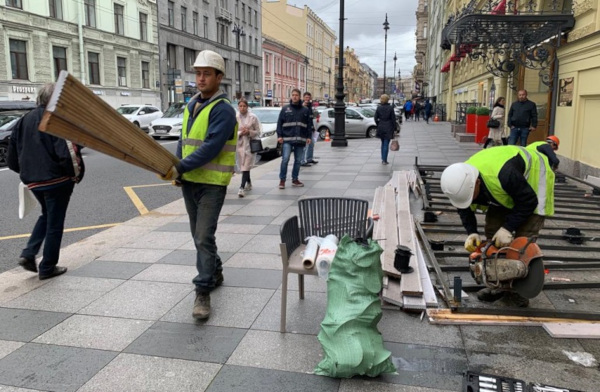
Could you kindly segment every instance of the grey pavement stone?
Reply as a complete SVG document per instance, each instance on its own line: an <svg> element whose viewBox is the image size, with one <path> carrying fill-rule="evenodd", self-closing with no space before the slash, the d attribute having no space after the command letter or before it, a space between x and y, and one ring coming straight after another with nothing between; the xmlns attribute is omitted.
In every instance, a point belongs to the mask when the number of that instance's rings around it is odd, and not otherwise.
<svg viewBox="0 0 600 392"><path fill-rule="evenodd" d="M250 253L254 252L259 253L267 253L280 254L280 246L281 240L279 235L256 235L248 241L241 247L239 249L240 252Z"/></svg>
<svg viewBox="0 0 600 392"><path fill-rule="evenodd" d="M118 318L80 315L74 315L60 324L46 332L33 341L36 343L40 343L98 349L112 351L121 351L153 324L152 321L135 320Z"/></svg>
<svg viewBox="0 0 600 392"><path fill-rule="evenodd" d="M361 392L365 391L374 392L444 392L455 391L457 390L443 389L445 390L420 387L384 383L376 381L371 381L355 378L353 379L346 379L342 380L338 392Z"/></svg>
<svg viewBox="0 0 600 392"><path fill-rule="evenodd" d="M327 293L327 282L315 275L304 275L304 283L305 295L306 297L306 292L318 292ZM298 291L299 289L297 274L291 273L288 276L288 290ZM295 295L297 299L298 297L297 293L293 295ZM291 296L288 294L288 298Z"/></svg>
<svg viewBox="0 0 600 392"><path fill-rule="evenodd" d="M4 304L36 288L48 283L48 281L40 281L37 275L18 267L12 269L0 274L0 304Z"/></svg>
<svg viewBox="0 0 600 392"><path fill-rule="evenodd" d="M327 296L326 293L309 292L305 292L305 299L300 301L298 291L288 291L286 319L286 330L293 333L299 333L317 335L320 330L320 323L325 317ZM273 296L252 326L252 330L259 330L280 331L281 302L281 290L278 290Z"/></svg>
<svg viewBox="0 0 600 392"><path fill-rule="evenodd" d="M0 392L39 392L39 390L28 389L24 388L12 387L13 386L0 385Z"/></svg>
<svg viewBox="0 0 600 392"><path fill-rule="evenodd" d="M108 351L29 343L20 348L6 357L0 360L0 383L19 387L51 391L75 391L79 388L113 359L118 353Z"/></svg>
<svg viewBox="0 0 600 392"><path fill-rule="evenodd" d="M368 189L355 189L351 187L345 193L344 191L343 197L355 198L367 200L367 201L372 202L374 195L375 191L374 188Z"/></svg>
<svg viewBox="0 0 600 392"><path fill-rule="evenodd" d="M157 320L165 314L180 301L193 290L193 286L189 284L168 283L139 281L127 281L122 285L81 310L77 313L83 314L118 317L146 320Z"/></svg>
<svg viewBox="0 0 600 392"><path fill-rule="evenodd" d="M250 234L243 234L221 233L217 231L216 238L218 253L222 252L235 253L247 242L254 237ZM179 250L195 250L194 240L191 240L180 247L179 246Z"/></svg>
<svg viewBox="0 0 600 392"><path fill-rule="evenodd" d="M281 284L281 271L264 269L248 268L230 268L227 266L224 270L225 282L222 284L227 287L237 287L260 288L276 290Z"/></svg>
<svg viewBox="0 0 600 392"><path fill-rule="evenodd" d="M225 233L248 234L258 234L264 227L264 225L250 224L244 224L246 225L238 224L229 224L220 222L218 226L218 230L217 237L221 233Z"/></svg>
<svg viewBox="0 0 600 392"><path fill-rule="evenodd" d="M70 316L70 314L64 313L51 312L21 309L0 308L0 339L4 340L13 341L28 342L61 322Z"/></svg>
<svg viewBox="0 0 600 392"><path fill-rule="evenodd" d="M169 254L172 250L168 249L148 249L126 248L117 248L105 254L97 259L99 261L110 261L127 262L150 263L154 263Z"/></svg>
<svg viewBox="0 0 600 392"><path fill-rule="evenodd" d="M127 248L154 249L177 249L190 240L191 236L189 232L164 232L154 231L138 238L127 244Z"/></svg>
<svg viewBox="0 0 600 392"><path fill-rule="evenodd" d="M288 372L248 367L224 365L215 379L207 390L207 392L302 392L310 391L313 392L322 392L337 391L341 381L335 379L313 375L293 372Z"/></svg>
<svg viewBox="0 0 600 392"><path fill-rule="evenodd" d="M189 222L171 222L169 223L159 227L154 231L159 232L163 232L167 231L178 232L182 232L189 233L190 229Z"/></svg>
<svg viewBox="0 0 600 392"><path fill-rule="evenodd" d="M419 315L412 315L408 313L396 310L383 310L383 316L377 326L385 341L400 343L415 344L420 344L433 346L457 348L463 348L463 343L459 327L448 325L435 325L428 322L426 317L421 321Z"/></svg>
<svg viewBox="0 0 600 392"><path fill-rule="evenodd" d="M95 261L69 272L69 276L76 276L98 278L121 279L129 279L150 266L152 264L142 263L119 262L101 261Z"/></svg>
<svg viewBox="0 0 600 392"><path fill-rule="evenodd" d="M536 382L558 387L590 392L597 391L600 384L600 373L597 367L587 368L573 362L567 363L556 359L553 354L542 360L529 358L528 356L484 353L476 353L468 352L469 370L476 372L513 378L520 379L528 383ZM566 356L562 352L555 355Z"/></svg>
<svg viewBox="0 0 600 392"><path fill-rule="evenodd" d="M420 345L404 344L385 342L385 347L392 352L392 359L397 371L397 375L386 374L381 376L381 380L390 383L417 386L438 389L458 390L462 384L462 374L467 368L468 364L465 352L461 349L446 348Z"/></svg>
<svg viewBox="0 0 600 392"><path fill-rule="evenodd" d="M222 365L168 358L153 357L129 354L120 354L109 364L83 386L78 392L94 392L117 391L140 392L163 392L167 391L188 392L204 391L218 373Z"/></svg>
<svg viewBox="0 0 600 392"><path fill-rule="evenodd" d="M274 290L251 288L225 287L221 287L211 292L211 313L210 318L201 324L206 325L241 328L249 328L256 319L267 303L274 294ZM191 314L195 298L195 292L192 292L182 301L163 317L161 321L184 323L196 323Z"/></svg>
<svg viewBox="0 0 600 392"><path fill-rule="evenodd" d="M144 270L132 278L132 280L163 282L180 283L185 284L191 282L193 278L197 275L197 270L195 264L193 266L169 264L159 264L157 263Z"/></svg>
<svg viewBox="0 0 600 392"><path fill-rule="evenodd" d="M551 302L558 310L567 311L593 312L597 312L600 307L600 299L596 292L591 290L571 289L566 289L564 290L546 290L544 292ZM573 273L569 273L569 276L577 281L585 281L588 279L577 279ZM584 274L590 275L591 271L585 271ZM596 282L599 280L591 278Z"/></svg>
<svg viewBox="0 0 600 392"><path fill-rule="evenodd" d="M270 224L263 227L259 234L266 235L280 235L280 225L276 225Z"/></svg>
<svg viewBox="0 0 600 392"><path fill-rule="evenodd" d="M304 195L307 197L328 197L326 196L335 197L343 197L347 189L348 188L337 188L333 189L329 188L313 188L306 191Z"/></svg>
<svg viewBox="0 0 600 392"><path fill-rule="evenodd" d="M352 183L352 181L322 181L324 182L319 182L314 185L313 188L317 189L321 188L330 189L348 189L348 188Z"/></svg>
<svg viewBox="0 0 600 392"><path fill-rule="evenodd" d="M49 283L30 292L14 300L5 305L16 308L23 308L33 310L44 310L58 312L74 313L92 302L121 284L123 280L69 276L67 272L67 274L54 279Z"/></svg>
<svg viewBox="0 0 600 392"><path fill-rule="evenodd" d="M157 322L129 346L125 351L130 353L207 362L218 363L225 363L247 331L241 329L209 326L204 326L182 323Z"/></svg>
<svg viewBox="0 0 600 392"><path fill-rule="evenodd" d="M247 216L239 215L232 215L234 216L229 216L224 219L220 223L224 224L239 225L266 225L271 223L274 218L270 216L264 217ZM217 235L220 228L220 224L217 230Z"/></svg>
<svg viewBox="0 0 600 392"><path fill-rule="evenodd" d="M295 204L297 200L293 199L258 199L253 201L248 205L251 206L270 207L274 206L279 207L287 207Z"/></svg>
<svg viewBox="0 0 600 392"><path fill-rule="evenodd" d="M236 365L303 373L312 373L322 358L321 347L315 335L289 334L283 334L276 332L249 330L228 360L227 365Z"/></svg>
<svg viewBox="0 0 600 392"><path fill-rule="evenodd" d="M25 344L25 343L21 342L4 340L0 340L0 359L5 357L6 356L19 348ZM1 387L0 390L1 392Z"/></svg>
<svg viewBox="0 0 600 392"><path fill-rule="evenodd" d="M286 209L287 205L254 205L250 204L237 211L236 214L247 216L270 216L274 217L280 214L284 210Z"/></svg>
<svg viewBox="0 0 600 392"><path fill-rule="evenodd" d="M264 200L289 200L293 201L293 202L297 200L297 197L293 195L289 195L277 193L273 193L275 194L269 194L261 195L261 199ZM272 182L269 182L270 188L274 188Z"/></svg>
<svg viewBox="0 0 600 392"><path fill-rule="evenodd" d="M231 258L224 262L224 267L241 268L246 268L278 270L282 271L282 262L279 254L249 253L238 252L238 253L233 254Z"/></svg>
<svg viewBox="0 0 600 392"><path fill-rule="evenodd" d="M224 216L231 215L235 213L245 206L244 205L234 204L230 203L227 199L221 210L221 215ZM186 216L185 220L181 220L189 222L189 218Z"/></svg>

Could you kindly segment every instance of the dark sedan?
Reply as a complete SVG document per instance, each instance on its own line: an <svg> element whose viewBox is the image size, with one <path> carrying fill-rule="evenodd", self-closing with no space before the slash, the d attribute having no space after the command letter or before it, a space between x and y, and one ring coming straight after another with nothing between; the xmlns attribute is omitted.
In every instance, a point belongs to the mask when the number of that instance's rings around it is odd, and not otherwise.
<svg viewBox="0 0 600 392"><path fill-rule="evenodd" d="M0 167L7 166L7 156L9 139L12 131L12 128L21 117L36 107L35 102L29 101L0 101Z"/></svg>

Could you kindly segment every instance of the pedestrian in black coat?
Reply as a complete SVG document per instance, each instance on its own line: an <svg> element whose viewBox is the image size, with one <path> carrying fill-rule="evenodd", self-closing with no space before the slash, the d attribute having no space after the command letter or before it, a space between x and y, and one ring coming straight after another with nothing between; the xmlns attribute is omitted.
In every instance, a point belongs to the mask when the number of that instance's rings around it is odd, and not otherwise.
<svg viewBox="0 0 600 392"><path fill-rule="evenodd" d="M380 98L380 104L377 108L375 114L375 121L377 125L377 137L381 139L381 152L382 164L387 165L388 161L387 162L390 142L393 138L396 130L396 116L393 108L389 103L389 97L387 94L383 94Z"/></svg>

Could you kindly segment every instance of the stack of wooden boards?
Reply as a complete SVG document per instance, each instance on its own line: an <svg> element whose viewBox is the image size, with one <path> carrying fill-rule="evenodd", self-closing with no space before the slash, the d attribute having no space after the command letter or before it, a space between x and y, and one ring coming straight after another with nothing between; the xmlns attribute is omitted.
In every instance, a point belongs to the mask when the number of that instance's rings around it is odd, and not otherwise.
<svg viewBox="0 0 600 392"><path fill-rule="evenodd" d="M376 188L372 211L375 220L373 238L377 240L383 249L381 260L384 273L382 297L384 307L401 308L408 310L423 310L428 307L438 307L438 303L421 248L415 236L413 217L410 211L409 187L417 176L409 171L396 171L386 185ZM394 266L395 250L399 244L408 247L412 253L409 264L414 269L412 273L401 274Z"/></svg>
<svg viewBox="0 0 600 392"><path fill-rule="evenodd" d="M123 161L153 172L164 175L177 163L178 159L143 131L124 117L66 71L61 71L52 96L40 125L40 130L71 141L79 145L88 147Z"/></svg>

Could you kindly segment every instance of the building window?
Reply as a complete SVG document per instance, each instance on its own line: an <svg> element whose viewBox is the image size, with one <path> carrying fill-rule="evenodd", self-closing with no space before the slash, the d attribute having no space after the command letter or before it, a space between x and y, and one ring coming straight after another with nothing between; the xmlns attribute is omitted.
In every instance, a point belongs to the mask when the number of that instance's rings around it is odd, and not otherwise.
<svg viewBox="0 0 600 392"><path fill-rule="evenodd" d="M176 55L176 46L171 44L167 44L167 68L172 69L177 68Z"/></svg>
<svg viewBox="0 0 600 392"><path fill-rule="evenodd" d="M62 1L62 0L49 0L49 3L50 17L63 20Z"/></svg>
<svg viewBox="0 0 600 392"><path fill-rule="evenodd" d="M123 36L124 32L124 8L123 6L118 4L114 4L114 13L115 33Z"/></svg>
<svg viewBox="0 0 600 392"><path fill-rule="evenodd" d="M187 31L187 8L182 6L181 9L181 30L183 31Z"/></svg>
<svg viewBox="0 0 600 392"><path fill-rule="evenodd" d="M92 27L96 28L96 13L95 15L96 0L84 0L85 16L85 22L86 26Z"/></svg>
<svg viewBox="0 0 600 392"><path fill-rule="evenodd" d="M6 6L22 9L22 0L6 0L5 5L6 3Z"/></svg>
<svg viewBox="0 0 600 392"><path fill-rule="evenodd" d="M170 27L174 27L174 2L172 1L168 1L168 26Z"/></svg>
<svg viewBox="0 0 600 392"><path fill-rule="evenodd" d="M242 21L245 22L246 20L246 16L245 11L246 13L246 7L244 3L242 3Z"/></svg>
<svg viewBox="0 0 600 392"><path fill-rule="evenodd" d="M248 22L251 27L252 25L252 10L250 6L248 6Z"/></svg>
<svg viewBox="0 0 600 392"><path fill-rule="evenodd" d="M254 23L256 28L258 28L258 15L257 10L254 10Z"/></svg>
<svg viewBox="0 0 600 392"><path fill-rule="evenodd" d="M10 57L12 73L12 79L17 79L28 80L27 53L26 45L27 45L26 41L16 40L11 39L9 44L10 48Z"/></svg>
<svg viewBox="0 0 600 392"><path fill-rule="evenodd" d="M235 0L235 18L238 19L239 19L239 0Z"/></svg>
<svg viewBox="0 0 600 392"><path fill-rule="evenodd" d="M249 81L251 80L251 74L250 76L251 69L251 65L247 64L245 64L245 68L244 75L245 73L244 80Z"/></svg>
<svg viewBox="0 0 600 392"><path fill-rule="evenodd" d="M194 50L192 49L185 48L184 51L184 62L185 70L188 72L194 72L193 63L194 65L196 55Z"/></svg>
<svg viewBox="0 0 600 392"><path fill-rule="evenodd" d="M126 62L127 64L127 59L123 57L117 57L117 66L118 82L118 86L121 87L126 87L127 85L127 69Z"/></svg>
<svg viewBox="0 0 600 392"><path fill-rule="evenodd" d="M259 70L258 66L254 66L254 82L257 83L258 83L259 79Z"/></svg>
<svg viewBox="0 0 600 392"><path fill-rule="evenodd" d="M199 35L199 21L198 14L197 12L193 12L193 34L197 36Z"/></svg>
<svg viewBox="0 0 600 392"><path fill-rule="evenodd" d="M255 38L254 54L258 54L258 38Z"/></svg>
<svg viewBox="0 0 600 392"><path fill-rule="evenodd" d="M140 40L144 41L148 41L147 30L147 14L143 13L139 13L140 25Z"/></svg>
<svg viewBox="0 0 600 392"><path fill-rule="evenodd" d="M203 19L203 36L204 38L208 38L208 24L209 20L207 16L204 16Z"/></svg>
<svg viewBox="0 0 600 392"><path fill-rule="evenodd" d="M221 44L226 45L228 41L228 30L227 25L217 22L217 42Z"/></svg>
<svg viewBox="0 0 600 392"><path fill-rule="evenodd" d="M252 42L253 44L252 36L249 36L249 48L248 52L251 53L252 53L253 49L252 51Z"/></svg>
<svg viewBox="0 0 600 392"><path fill-rule="evenodd" d="M53 59L55 78L56 80L61 70L67 70L67 63L66 48L53 46Z"/></svg>
<svg viewBox="0 0 600 392"><path fill-rule="evenodd" d="M89 80L90 84L96 85L100 85L100 69L99 54L92 52L88 52L88 66Z"/></svg>
<svg viewBox="0 0 600 392"><path fill-rule="evenodd" d="M149 62L145 62L143 61L141 62L142 82L142 88L150 89L150 72L149 70L150 66Z"/></svg>

